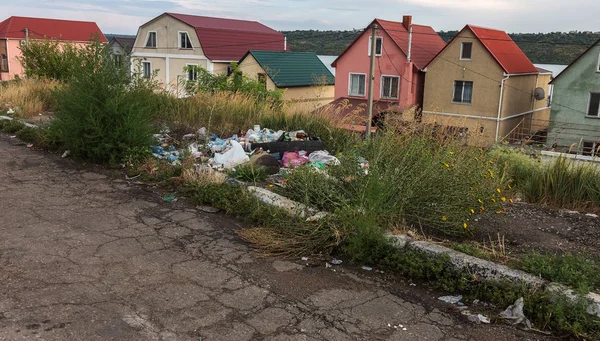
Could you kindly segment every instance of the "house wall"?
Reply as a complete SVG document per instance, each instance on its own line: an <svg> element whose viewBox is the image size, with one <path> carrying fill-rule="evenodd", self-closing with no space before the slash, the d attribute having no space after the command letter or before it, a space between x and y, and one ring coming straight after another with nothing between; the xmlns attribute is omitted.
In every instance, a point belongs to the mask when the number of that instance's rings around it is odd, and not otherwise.
<svg viewBox="0 0 600 341"><path fill-rule="evenodd" d="M566 150L572 144L579 144L581 137L588 141L594 142L600 139L600 135L592 130L600 130L600 118L586 117L590 92L600 92L600 74L597 69L600 52L600 46L594 46L566 70L555 80L554 85L551 114L551 126L548 140L550 144L555 142L560 146L566 146ZM589 130L584 132L580 130Z"/></svg>
<svg viewBox="0 0 600 341"><path fill-rule="evenodd" d="M475 37L471 31L465 29L443 52L428 65L425 77L424 98L423 110L427 112L446 113L465 115L490 117L497 118L500 95L499 84L503 77L503 70L487 50ZM472 104L452 104L454 85L454 81L473 81ZM461 46L462 42L473 42L472 57L470 61L460 60Z"/></svg>
<svg viewBox="0 0 600 341"><path fill-rule="evenodd" d="M169 91L175 93L181 88L180 83L185 77L184 67L188 64L195 64L210 71L213 65L204 55L200 42L194 28L168 15L163 15L140 27L132 51L133 69L142 60L148 60L152 62L152 68L158 71L156 79ZM193 48L194 49L179 49L179 32L184 31L188 32ZM145 45L150 31L157 31L157 48L146 48Z"/></svg>
<svg viewBox="0 0 600 341"><path fill-rule="evenodd" d="M283 99L287 102L287 109L290 111L312 111L334 100L335 86L307 86L305 87L300 87L282 88L284 91ZM253 56L249 54L239 65L240 71L247 76L256 79L259 73L267 73L260 65ZM273 90L277 89L275 84L267 75L267 90Z"/></svg>
<svg viewBox="0 0 600 341"><path fill-rule="evenodd" d="M14 80L17 76L21 78L25 76L25 70L21 64L19 60L22 56L21 49L21 39L6 39L8 40L3 40L5 45L8 58L9 72L0 72L0 80L4 81L7 80ZM60 45L65 44L73 44L76 48L81 48L85 47L88 43L80 42L63 42L58 44Z"/></svg>
<svg viewBox="0 0 600 341"><path fill-rule="evenodd" d="M0 39L0 58L3 54L4 55L8 57L7 40L5 39ZM10 68L8 68L8 58L7 60L7 70L2 70L0 67L0 81L3 80L8 77L8 73L10 70Z"/></svg>
<svg viewBox="0 0 600 341"><path fill-rule="evenodd" d="M231 62L217 62L213 63L213 71L211 71L215 74L220 74L227 73L227 69L231 64Z"/></svg>
<svg viewBox="0 0 600 341"><path fill-rule="evenodd" d="M375 77L373 99L377 100L381 99L381 75L401 76L400 81L400 88L398 102L401 107L407 107L416 104L422 104L418 100L418 96L415 91L418 93L422 87L422 78L418 77L419 71L414 69L412 63L408 63L406 56L394 42L392 38L383 30L379 30L377 35L383 37L383 41L382 56L376 57L375 63ZM360 97L354 96L349 96L349 81L350 73L360 73L368 75L370 70L369 39L371 33L368 29L359 37L339 59L336 64L335 91L335 99L344 98L355 98L368 99L368 77L366 77L365 92L365 96Z"/></svg>

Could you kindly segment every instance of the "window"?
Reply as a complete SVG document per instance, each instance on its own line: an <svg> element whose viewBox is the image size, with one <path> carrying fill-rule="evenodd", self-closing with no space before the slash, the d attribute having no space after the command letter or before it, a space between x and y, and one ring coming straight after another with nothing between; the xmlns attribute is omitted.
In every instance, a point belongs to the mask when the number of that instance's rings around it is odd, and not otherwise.
<svg viewBox="0 0 600 341"><path fill-rule="evenodd" d="M460 59L463 60L471 60L472 56L472 42L463 42L461 45L461 52Z"/></svg>
<svg viewBox="0 0 600 341"><path fill-rule="evenodd" d="M8 63L7 56L6 54L2 54L1 57L0 66L0 70L3 71L8 71Z"/></svg>
<svg viewBox="0 0 600 341"><path fill-rule="evenodd" d="M198 77L198 69L197 71L198 65L196 64L186 64L187 68L187 80L190 81L196 81Z"/></svg>
<svg viewBox="0 0 600 341"><path fill-rule="evenodd" d="M377 37L376 40L376 56L381 56L383 47L382 48L383 41L383 37ZM372 37L369 37L368 54L369 57L371 54L372 41Z"/></svg>
<svg viewBox="0 0 600 341"><path fill-rule="evenodd" d="M114 54L113 56L115 64L115 65L120 66L124 65L123 64L123 56L119 54Z"/></svg>
<svg viewBox="0 0 600 341"><path fill-rule="evenodd" d="M600 105L600 93L590 93L588 109L587 114L587 116L594 117L600 117L600 109L599 111Z"/></svg>
<svg viewBox="0 0 600 341"><path fill-rule="evenodd" d="M454 103L471 104L472 99L473 81L454 81L454 91L453 98L452 102Z"/></svg>
<svg viewBox="0 0 600 341"><path fill-rule="evenodd" d="M187 32L179 32L179 48L184 49L192 49L193 47L191 43L191 41Z"/></svg>
<svg viewBox="0 0 600 341"><path fill-rule="evenodd" d="M147 48L156 48L157 46L157 32L155 31L151 31L149 32L148 33L147 40L145 46Z"/></svg>
<svg viewBox="0 0 600 341"><path fill-rule="evenodd" d="M267 86L267 78L265 73L258 73L257 75L258 81L262 84L263 84L264 89L266 90Z"/></svg>
<svg viewBox="0 0 600 341"><path fill-rule="evenodd" d="M597 72L600 72L600 56L599 54L597 68Z"/></svg>
<svg viewBox="0 0 600 341"><path fill-rule="evenodd" d="M152 74L152 69L151 62L147 61L143 61L142 63L143 69L143 77L146 78L151 78Z"/></svg>
<svg viewBox="0 0 600 341"><path fill-rule="evenodd" d="M233 66L229 65L228 67L227 65L227 76L231 76L229 75L233 74L234 70Z"/></svg>
<svg viewBox="0 0 600 341"><path fill-rule="evenodd" d="M394 99L398 98L399 84L399 77L395 76L382 76L381 87L381 97L384 98L392 98Z"/></svg>
<svg viewBox="0 0 600 341"><path fill-rule="evenodd" d="M349 90L349 96L365 96L366 80L366 75L364 74L355 74L351 73L350 75Z"/></svg>

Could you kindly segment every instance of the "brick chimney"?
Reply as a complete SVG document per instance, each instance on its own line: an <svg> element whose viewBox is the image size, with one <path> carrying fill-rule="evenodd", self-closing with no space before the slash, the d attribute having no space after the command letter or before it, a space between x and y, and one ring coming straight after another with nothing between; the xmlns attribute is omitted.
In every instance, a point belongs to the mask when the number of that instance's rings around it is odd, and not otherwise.
<svg viewBox="0 0 600 341"><path fill-rule="evenodd" d="M402 22L406 29L409 29L412 23L412 16L410 15L405 15L404 17L403 15L403 20Z"/></svg>

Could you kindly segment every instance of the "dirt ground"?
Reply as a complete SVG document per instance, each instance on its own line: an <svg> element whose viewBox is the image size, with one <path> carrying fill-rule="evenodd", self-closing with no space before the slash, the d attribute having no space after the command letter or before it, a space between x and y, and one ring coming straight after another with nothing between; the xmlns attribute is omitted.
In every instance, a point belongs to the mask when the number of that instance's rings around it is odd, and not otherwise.
<svg viewBox="0 0 600 341"><path fill-rule="evenodd" d="M490 239L494 242L498 240L498 233L505 238L506 250L512 252L527 252L533 250L552 253L581 253L591 256L600 256L600 218L580 213L548 207L523 203L517 203L506 206L507 212L498 214L492 212L480 217L478 223L481 229L475 236L476 241L486 241L489 245Z"/></svg>
<svg viewBox="0 0 600 341"><path fill-rule="evenodd" d="M111 172L32 148L26 148L24 143L0 133L0 340L203 340L251 341L262 340L555 340L559 338L521 330L504 324L478 325L470 322L452 305L439 301L438 297L449 293L432 291L422 284L412 285L410 280L374 270L366 271L346 261L341 265L307 267L299 260L282 260L262 257L237 237L234 231L244 226L224 215L203 213L183 198L172 204L163 202L161 189L137 184ZM500 312L505 307L498 307L492 311ZM477 314L477 307L470 307Z"/></svg>

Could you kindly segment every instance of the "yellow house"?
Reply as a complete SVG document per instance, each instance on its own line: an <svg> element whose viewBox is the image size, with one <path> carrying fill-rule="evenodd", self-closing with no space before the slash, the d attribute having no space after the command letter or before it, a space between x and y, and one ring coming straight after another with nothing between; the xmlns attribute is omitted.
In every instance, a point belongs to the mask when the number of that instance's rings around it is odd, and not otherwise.
<svg viewBox="0 0 600 341"><path fill-rule="evenodd" d="M250 50L239 62L239 69L245 75L264 82L266 89L271 90L280 89L284 90L284 99L287 103L288 111L312 111L334 100L335 77L317 56L311 52L283 52Z"/></svg>
<svg viewBox="0 0 600 341"><path fill-rule="evenodd" d="M514 134L518 131L524 135L546 128L550 111L548 101L544 98L548 92L551 73L544 70L538 70L505 32L497 30L466 25L426 67L423 110L423 122L468 128L469 144L490 145L510 137L525 138Z"/></svg>
<svg viewBox="0 0 600 341"><path fill-rule="evenodd" d="M165 13L140 26L131 54L132 64L132 72L139 72L145 77L150 77L155 74L157 80L163 84L168 91L181 93L182 89L181 84L188 80L196 80L197 74L192 70L185 72L185 66L194 66L201 67L212 73L222 73L229 72L231 63L236 62L250 49L281 51L287 51L287 43L284 35L258 22L169 13Z"/></svg>

